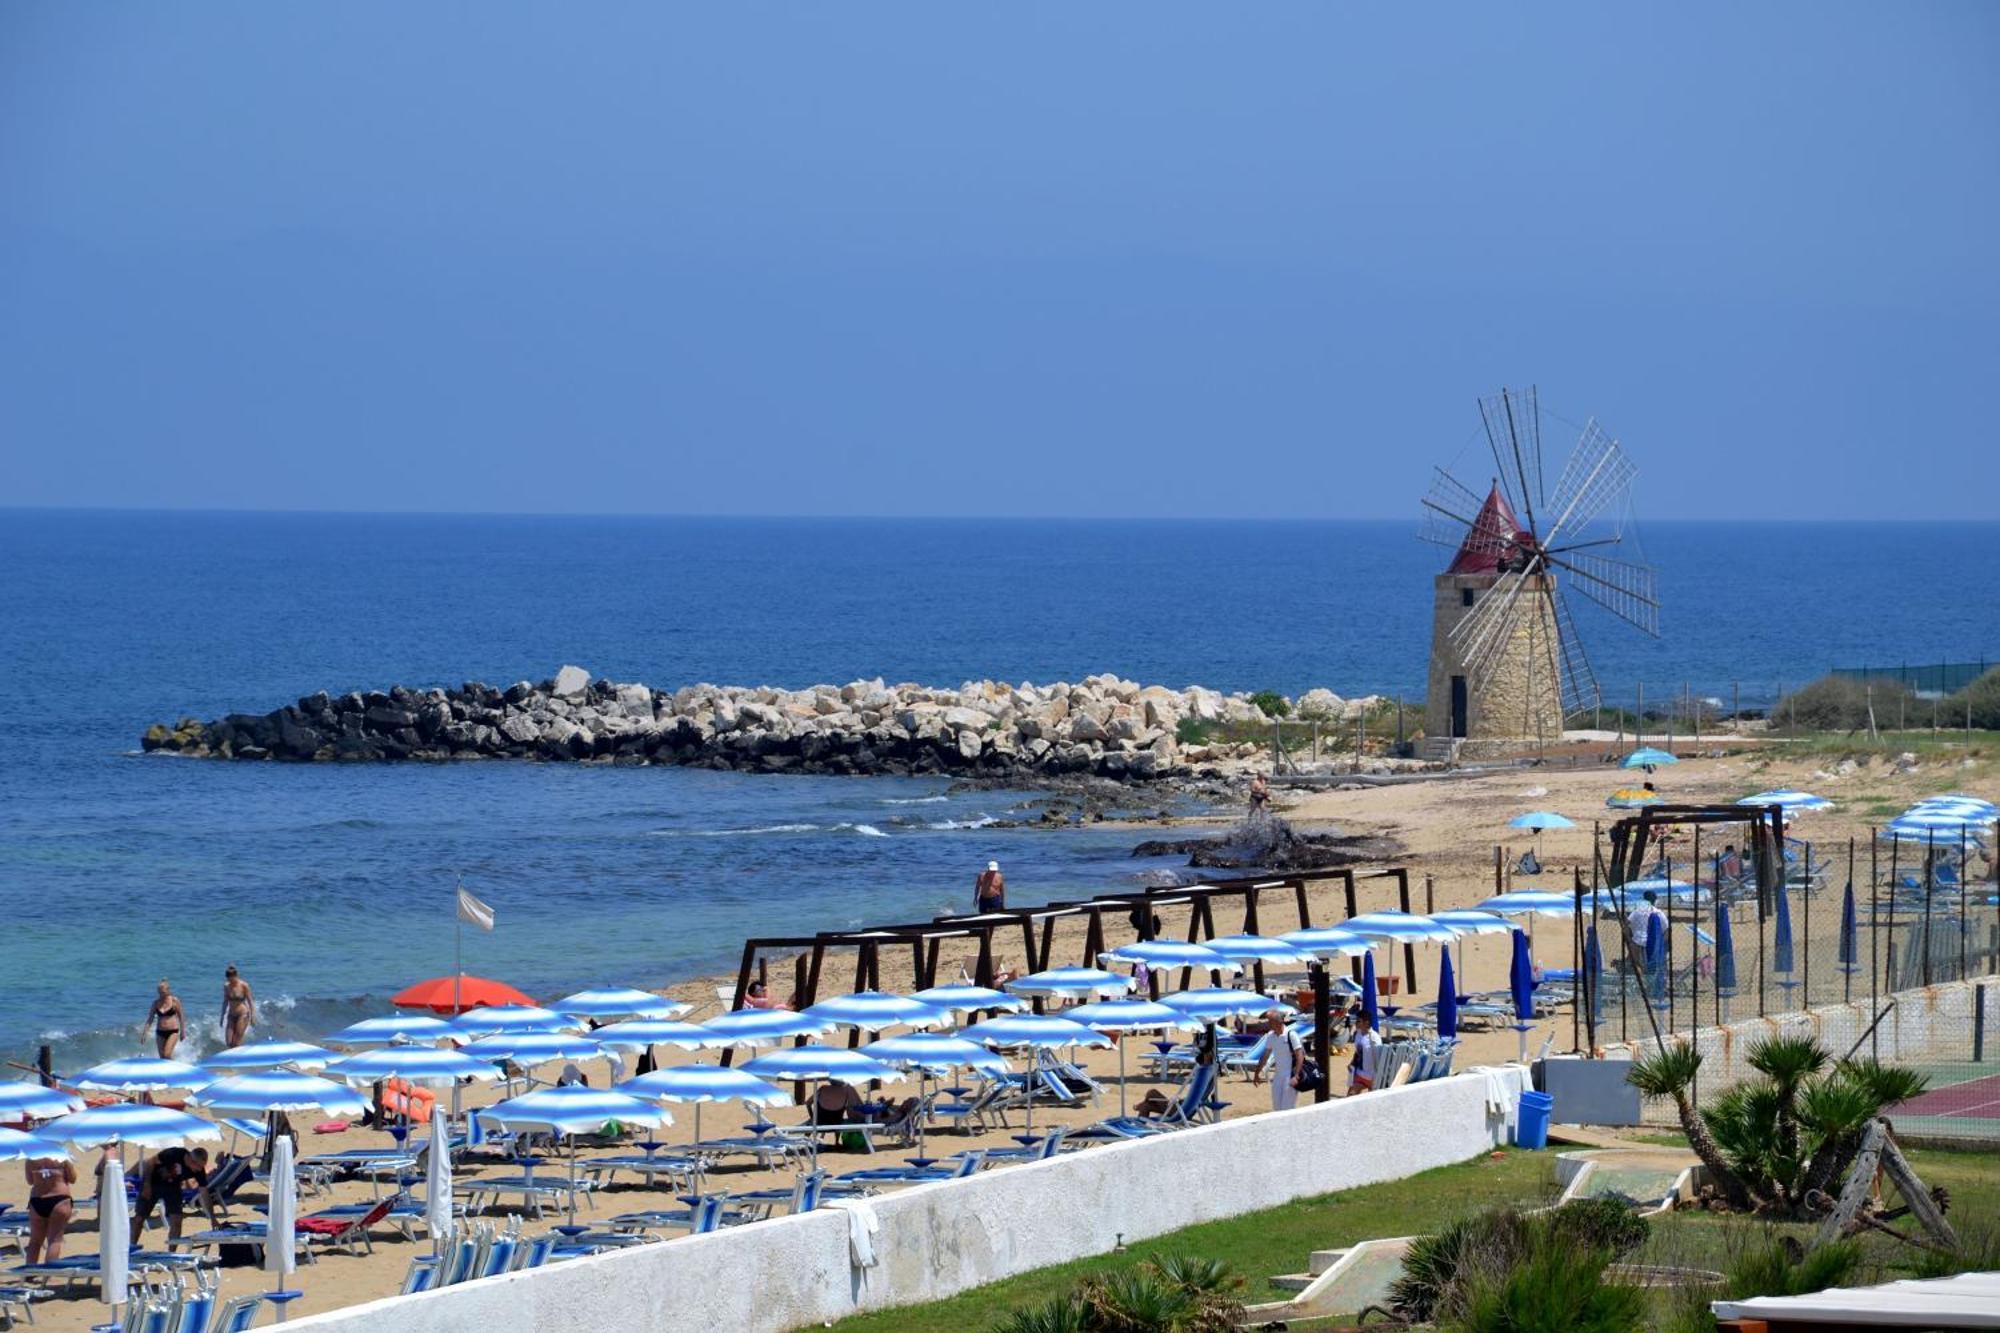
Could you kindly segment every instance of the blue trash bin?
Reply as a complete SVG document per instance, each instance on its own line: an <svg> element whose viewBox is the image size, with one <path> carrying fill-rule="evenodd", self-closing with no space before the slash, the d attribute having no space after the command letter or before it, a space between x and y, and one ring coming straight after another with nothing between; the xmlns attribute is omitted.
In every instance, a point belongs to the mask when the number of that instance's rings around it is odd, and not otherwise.
<svg viewBox="0 0 2000 1333"><path fill-rule="evenodd" d="M1516 1146L1527 1149L1541 1149L1547 1147L1548 1131L1551 1123L1554 1100L1551 1095L1530 1090L1521 1093L1518 1107L1515 1140Z"/></svg>

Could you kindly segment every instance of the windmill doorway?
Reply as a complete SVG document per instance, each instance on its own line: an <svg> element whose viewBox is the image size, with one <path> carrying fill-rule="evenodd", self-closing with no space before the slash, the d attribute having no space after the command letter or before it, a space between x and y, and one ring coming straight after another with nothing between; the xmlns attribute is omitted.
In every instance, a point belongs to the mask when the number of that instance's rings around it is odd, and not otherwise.
<svg viewBox="0 0 2000 1333"><path fill-rule="evenodd" d="M1454 738L1463 738L1467 736L1467 720L1468 702L1466 677L1461 675L1453 675L1450 681L1450 735Z"/></svg>

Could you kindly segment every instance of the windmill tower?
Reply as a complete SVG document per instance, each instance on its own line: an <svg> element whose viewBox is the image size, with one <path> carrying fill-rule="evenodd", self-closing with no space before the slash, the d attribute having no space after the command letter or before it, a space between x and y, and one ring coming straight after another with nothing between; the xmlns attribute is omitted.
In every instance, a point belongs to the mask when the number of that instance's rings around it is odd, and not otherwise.
<svg viewBox="0 0 2000 1333"><path fill-rule="evenodd" d="M1630 491L1636 470L1619 445L1592 420L1585 425L1551 493L1543 481L1540 406L1532 387L1524 393L1504 390L1478 404L1496 475L1485 498L1440 467L1425 500L1424 539L1454 550L1452 562L1434 581L1433 638L1427 692L1425 735L1481 742L1559 741L1565 717L1598 701L1596 682L1567 605L1559 573L1583 595L1640 631L1657 637L1658 606L1653 569L1645 563L1630 522Z"/></svg>

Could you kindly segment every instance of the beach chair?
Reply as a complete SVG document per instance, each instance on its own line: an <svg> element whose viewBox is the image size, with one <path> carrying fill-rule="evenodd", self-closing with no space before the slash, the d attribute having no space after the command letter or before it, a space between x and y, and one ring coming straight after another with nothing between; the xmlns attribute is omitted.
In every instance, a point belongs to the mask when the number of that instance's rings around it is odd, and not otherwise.
<svg viewBox="0 0 2000 1333"><path fill-rule="evenodd" d="M1074 1136L1083 1143L1102 1142L1138 1138L1171 1130L1214 1121L1229 1103L1216 1101L1214 1094L1218 1075L1215 1065L1197 1065L1177 1098L1159 1116L1129 1115L1102 1120Z"/></svg>
<svg viewBox="0 0 2000 1333"><path fill-rule="evenodd" d="M411 1260L399 1293L406 1295L428 1290L435 1284L439 1275L439 1259L434 1256L415 1256Z"/></svg>
<svg viewBox="0 0 2000 1333"><path fill-rule="evenodd" d="M746 1220L761 1220L770 1216L778 1205L785 1204L789 1215L810 1212L816 1209L824 1192L857 1193L856 1188L830 1189L826 1171L813 1171L800 1175L790 1189L778 1189L749 1192L732 1196L732 1203L744 1210Z"/></svg>
<svg viewBox="0 0 2000 1333"><path fill-rule="evenodd" d="M1059 1127L1049 1131L1039 1142L1014 1148L992 1148L984 1151L982 1167L1048 1160L1053 1158L1060 1152L1069 1132L1066 1127Z"/></svg>
<svg viewBox="0 0 2000 1333"><path fill-rule="evenodd" d="M493 1238L480 1260L479 1264L468 1280L474 1280L501 1275L512 1270L520 1256L521 1242L517 1232L505 1232Z"/></svg>
<svg viewBox="0 0 2000 1333"><path fill-rule="evenodd" d="M30 1324L36 1323L33 1303L52 1294L47 1288L25 1285L0 1286L0 1316L10 1321L20 1320Z"/></svg>
<svg viewBox="0 0 2000 1333"><path fill-rule="evenodd" d="M445 1252L434 1285L439 1287L455 1285L465 1280L481 1261L486 1244L487 1230L483 1226L473 1230L459 1232Z"/></svg>
<svg viewBox="0 0 2000 1333"><path fill-rule="evenodd" d="M264 1301L262 1295L249 1295L235 1298L224 1304L217 1312L208 1333L245 1333L252 1328L255 1317Z"/></svg>
<svg viewBox="0 0 2000 1333"><path fill-rule="evenodd" d="M378 1201L357 1217L314 1214L299 1218L296 1224L298 1232L305 1237L308 1253L316 1242L325 1249L339 1249L350 1254L366 1252L372 1254L372 1241L369 1235L369 1229L389 1216L396 1202L393 1196Z"/></svg>
<svg viewBox="0 0 2000 1333"><path fill-rule="evenodd" d="M523 1247L517 1269L533 1269L542 1267L548 1262L560 1239L558 1235L550 1233L532 1239Z"/></svg>
<svg viewBox="0 0 2000 1333"><path fill-rule="evenodd" d="M1004 1110L998 1103L1008 1090L1002 1079L986 1078L971 1097L961 1101L934 1102L929 1113L934 1122L957 1125L962 1132L970 1132L975 1125L981 1133L995 1124L1002 1129L1007 1127Z"/></svg>
<svg viewBox="0 0 2000 1333"><path fill-rule="evenodd" d="M837 1179L839 1183L867 1188L875 1186L916 1184L969 1177L984 1166L984 1150L970 1150L956 1155L949 1162L923 1166L906 1163L899 1166L871 1168L844 1173Z"/></svg>
<svg viewBox="0 0 2000 1333"><path fill-rule="evenodd" d="M692 1234L704 1234L745 1219L740 1214L730 1212L733 1201L730 1195L718 1194L699 1198L689 1208L645 1211L625 1214L612 1218L609 1224L613 1230L646 1231L657 1229L680 1229Z"/></svg>

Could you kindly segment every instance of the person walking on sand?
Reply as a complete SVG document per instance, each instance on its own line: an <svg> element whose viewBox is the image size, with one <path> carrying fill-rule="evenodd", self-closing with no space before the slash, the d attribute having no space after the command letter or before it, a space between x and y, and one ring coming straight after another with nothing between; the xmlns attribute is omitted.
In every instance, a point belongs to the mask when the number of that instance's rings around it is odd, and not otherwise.
<svg viewBox="0 0 2000 1333"><path fill-rule="evenodd" d="M989 861L988 866L977 878L975 886L975 910L980 913L996 912L1005 909L1005 880L997 861Z"/></svg>
<svg viewBox="0 0 2000 1333"><path fill-rule="evenodd" d="M1302 1065L1303 1045L1297 1033L1287 1028L1281 1013L1274 1009L1266 1015L1265 1030L1269 1044L1267 1054L1270 1067L1270 1084L1273 1110L1292 1110L1297 1104L1299 1073Z"/></svg>
<svg viewBox="0 0 2000 1333"><path fill-rule="evenodd" d="M1249 818L1254 821L1267 814L1271 791L1267 776L1261 772L1253 774L1249 789Z"/></svg>
<svg viewBox="0 0 2000 1333"><path fill-rule="evenodd" d="M255 1021L255 1001L251 986L241 978L235 964L226 967L223 991L223 1016L222 1033L226 1047L232 1048L242 1045Z"/></svg>
<svg viewBox="0 0 2000 1333"><path fill-rule="evenodd" d="M157 1055L163 1059L171 1059L178 1045L185 1025L185 1016L180 1000L173 992L169 981L163 977L158 983L156 997L142 1026L142 1034L150 1029L155 1037Z"/></svg>
<svg viewBox="0 0 2000 1333"><path fill-rule="evenodd" d="M1375 1085L1381 1042L1372 1029L1372 1022L1364 1008L1355 1013L1352 1042L1353 1054L1350 1063L1348 1095L1352 1096L1372 1089Z"/></svg>
<svg viewBox="0 0 2000 1333"><path fill-rule="evenodd" d="M66 1227L73 1213L72 1189L77 1179L76 1168L67 1158L35 1158L24 1163L29 1192L29 1235L26 1248L26 1263L53 1262L61 1258Z"/></svg>

